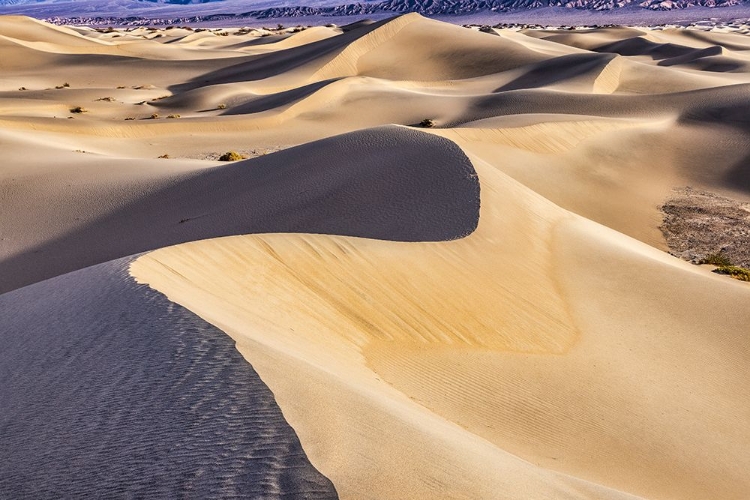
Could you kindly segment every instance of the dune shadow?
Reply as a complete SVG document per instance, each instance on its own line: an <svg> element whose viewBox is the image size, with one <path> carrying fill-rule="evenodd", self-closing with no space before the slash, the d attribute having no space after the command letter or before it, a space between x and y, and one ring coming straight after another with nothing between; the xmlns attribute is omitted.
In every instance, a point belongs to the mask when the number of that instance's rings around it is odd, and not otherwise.
<svg viewBox="0 0 750 500"><path fill-rule="evenodd" d="M728 187L748 193L750 193L750 153L733 166L727 173L725 177L725 182Z"/></svg>
<svg viewBox="0 0 750 500"><path fill-rule="evenodd" d="M477 227L479 216L479 183L471 162L457 145L447 139L404 127L389 126L350 133L318 141L257 158L178 177L167 187L135 200L114 212L70 233L0 262L1 290L6 291L70 271L117 258L188 241L240 234L290 232L327 234L409 242L453 240L468 235Z"/></svg>
<svg viewBox="0 0 750 500"><path fill-rule="evenodd" d="M683 123L720 125L734 128L743 132L750 133L750 94L744 92L736 91L733 93L729 93L724 100L716 102L703 102L696 100L699 104L686 109L680 116L679 120Z"/></svg>
<svg viewBox="0 0 750 500"><path fill-rule="evenodd" d="M696 49L686 46L670 43L658 43L639 37L633 37L624 40L620 40L593 48L593 52L606 53L615 53L624 56L650 56L653 60L658 60L684 56L694 52Z"/></svg>
<svg viewBox="0 0 750 500"><path fill-rule="evenodd" d="M330 79L313 83L300 87L277 93L255 98L247 102L233 106L225 111L222 115L231 115L250 114L257 113L285 106L306 98L314 93L339 79Z"/></svg>
<svg viewBox="0 0 750 500"><path fill-rule="evenodd" d="M214 71L203 74L184 83L170 87L170 91L177 93L209 85L261 80L287 72L293 69L319 59L324 60L345 48L359 38L375 30L393 19L392 18L369 24L364 24L336 36L267 54L253 56L249 60Z"/></svg>
<svg viewBox="0 0 750 500"><path fill-rule="evenodd" d="M285 419L270 390L239 352L230 337L189 311L146 286L136 284L127 272L132 256L71 273L0 296L3 321L0 344L0 491L2 498L270 498L337 499L335 486L309 462L296 434Z"/></svg>
<svg viewBox="0 0 750 500"><path fill-rule="evenodd" d="M598 75L605 66L614 59L615 55L589 54L571 54L549 59L535 65L521 76L493 91L500 92L523 89L543 87L574 78L589 75Z"/></svg>

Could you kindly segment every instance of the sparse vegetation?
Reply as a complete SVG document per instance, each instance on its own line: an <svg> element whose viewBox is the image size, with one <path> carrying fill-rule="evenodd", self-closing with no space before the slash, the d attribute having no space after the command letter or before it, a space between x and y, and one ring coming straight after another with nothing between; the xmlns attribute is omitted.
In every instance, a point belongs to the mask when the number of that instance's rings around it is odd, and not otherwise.
<svg viewBox="0 0 750 500"><path fill-rule="evenodd" d="M87 111L86 109L80 106L78 106L71 108L70 111L72 113L80 114L81 113L86 113Z"/></svg>
<svg viewBox="0 0 750 500"><path fill-rule="evenodd" d="M728 257L720 252L707 254L703 259L699 260L697 264L708 264L717 266L717 268L713 270L714 273L727 275L739 280L750 282L750 270L742 267L733 265Z"/></svg>
<svg viewBox="0 0 750 500"><path fill-rule="evenodd" d="M60 89L69 88L70 86L70 84L66 82L67 83L65 83L61 85L56 86L55 89Z"/></svg>
<svg viewBox="0 0 750 500"><path fill-rule="evenodd" d="M169 119L175 119L180 118L180 114L171 114L166 117Z"/></svg>
<svg viewBox="0 0 750 500"><path fill-rule="evenodd" d="M235 151L230 151L226 153L225 153L219 157L219 161L238 161L244 159L246 157L240 154Z"/></svg>
<svg viewBox="0 0 750 500"><path fill-rule="evenodd" d="M430 128L434 127L434 121L431 119L423 119L419 124L420 127L425 128Z"/></svg>
<svg viewBox="0 0 750 500"><path fill-rule="evenodd" d="M736 279L743 281L750 282L750 270L741 267L730 265L724 265L726 266L721 266L714 270L715 273L728 275Z"/></svg>
<svg viewBox="0 0 750 500"><path fill-rule="evenodd" d="M157 157L160 159L168 159L171 157L167 154L164 154Z"/></svg>
<svg viewBox="0 0 750 500"><path fill-rule="evenodd" d="M713 253L706 255L703 259L699 260L698 264L708 264L718 266L732 266L730 259L722 253L718 252L719 253Z"/></svg>
<svg viewBox="0 0 750 500"><path fill-rule="evenodd" d="M117 86L117 89L124 89L127 87L125 86Z"/></svg>
<svg viewBox="0 0 750 500"><path fill-rule="evenodd" d="M106 96L108 97L104 97L96 99L96 101L114 102L116 99L112 97Z"/></svg>
<svg viewBox="0 0 750 500"><path fill-rule="evenodd" d="M217 109L222 110L227 108L226 104L222 103L217 106Z"/></svg>
<svg viewBox="0 0 750 500"><path fill-rule="evenodd" d="M135 118L133 117L127 117L123 120L128 121L135 120Z"/></svg>
<svg viewBox="0 0 750 500"><path fill-rule="evenodd" d="M155 113L150 116L150 119L158 119L159 117L160 116L156 113Z"/></svg>
<svg viewBox="0 0 750 500"><path fill-rule="evenodd" d="M25 87L21 87L17 90L22 91L24 91L29 90Z"/></svg>

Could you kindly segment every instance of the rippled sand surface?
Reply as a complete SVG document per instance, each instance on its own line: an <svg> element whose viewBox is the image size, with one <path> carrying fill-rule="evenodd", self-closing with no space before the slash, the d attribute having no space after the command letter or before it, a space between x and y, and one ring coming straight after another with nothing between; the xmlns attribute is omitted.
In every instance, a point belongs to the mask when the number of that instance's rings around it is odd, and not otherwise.
<svg viewBox="0 0 750 500"><path fill-rule="evenodd" d="M137 285L127 274L128 258L74 272L0 296L3 324L0 334L0 444L0 498L337 498L335 487L310 464L293 429L287 424L269 389L234 347L232 340L213 326L145 286Z"/></svg>

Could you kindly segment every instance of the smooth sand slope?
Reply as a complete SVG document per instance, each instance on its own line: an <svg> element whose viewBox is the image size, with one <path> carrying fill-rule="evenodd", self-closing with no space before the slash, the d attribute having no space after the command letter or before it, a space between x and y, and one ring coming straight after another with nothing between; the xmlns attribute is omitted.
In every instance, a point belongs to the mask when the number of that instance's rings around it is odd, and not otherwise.
<svg viewBox="0 0 750 500"><path fill-rule="evenodd" d="M668 255L659 207L685 186L731 199L740 212L750 205L750 40L743 34L677 29L496 30L489 34L409 15L381 22L300 31L145 29L105 33L83 28L56 28L24 18L0 18L0 273L0 291L9 291L74 269L170 245L132 260L129 274L227 333L273 393L309 460L342 498L745 498L750 490L750 349L750 287ZM39 290L39 307L56 310L46 291L57 278L1 295L0 303ZM17 351L34 350L18 339L33 337L26 325L3 339ZM213 161L229 149L255 157L232 165ZM89 285L83 277L70 286L71 294ZM84 383L81 374L67 373L73 385Z"/></svg>

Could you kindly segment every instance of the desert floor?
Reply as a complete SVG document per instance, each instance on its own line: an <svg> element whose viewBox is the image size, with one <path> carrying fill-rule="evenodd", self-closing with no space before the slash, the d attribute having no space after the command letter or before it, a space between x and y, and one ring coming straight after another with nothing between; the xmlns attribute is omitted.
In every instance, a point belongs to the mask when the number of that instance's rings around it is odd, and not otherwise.
<svg viewBox="0 0 750 500"><path fill-rule="evenodd" d="M476 30L409 15L373 23L285 30L188 28L112 30L51 26L26 17L0 17L0 409L0 497L118 496L403 499L424 498L748 498L750 478L750 285L690 262L720 252L744 267L750 266L750 43L745 26L699 29ZM233 162L217 161L230 150L248 159Z"/></svg>

